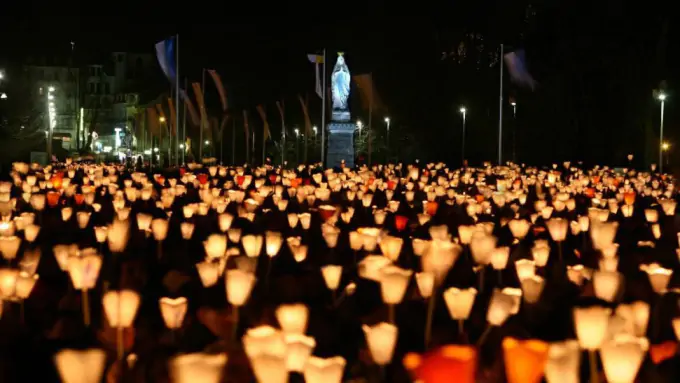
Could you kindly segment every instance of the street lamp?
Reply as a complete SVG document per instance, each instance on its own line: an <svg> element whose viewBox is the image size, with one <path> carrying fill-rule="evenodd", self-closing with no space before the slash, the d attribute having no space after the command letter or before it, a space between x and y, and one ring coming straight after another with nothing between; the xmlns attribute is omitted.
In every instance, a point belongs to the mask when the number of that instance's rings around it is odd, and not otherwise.
<svg viewBox="0 0 680 383"><path fill-rule="evenodd" d="M662 150L665 154L665 161L667 165L668 163L669 153L670 145L671 147L670 143L666 142L663 142L662 145Z"/></svg>
<svg viewBox="0 0 680 383"><path fill-rule="evenodd" d="M52 137L53 129L56 125L56 108L54 102L53 103L55 89L52 85L48 89L47 98L46 103L47 101L48 121L48 128L46 132L47 140L46 145L46 149L48 156L48 161L51 161L52 155Z"/></svg>
<svg viewBox="0 0 680 383"><path fill-rule="evenodd" d="M4 79L4 72L2 71L0 71L0 80Z"/></svg>
<svg viewBox="0 0 680 383"><path fill-rule="evenodd" d="M510 103L513 108L513 126L514 124L513 130L513 134L512 138L513 142L513 157L512 155L513 162L516 162L516 135L517 127L516 112L517 102L513 101Z"/></svg>
<svg viewBox="0 0 680 383"><path fill-rule="evenodd" d="M361 120L358 120L357 122L357 126L359 130L359 135L361 135L361 130L363 126L363 124Z"/></svg>
<svg viewBox="0 0 680 383"><path fill-rule="evenodd" d="M462 132L461 152L462 162L462 166L466 165L465 164L465 148L466 126L466 115L467 111L465 107L461 107L459 110L462 115L462 123L463 121Z"/></svg>
<svg viewBox="0 0 680 383"><path fill-rule="evenodd" d="M299 129L295 127L294 132L296 137L295 144L296 161L299 165Z"/></svg>
<svg viewBox="0 0 680 383"><path fill-rule="evenodd" d="M209 142L211 141L207 140L203 143L207 146L211 143Z"/></svg>
<svg viewBox="0 0 680 383"><path fill-rule="evenodd" d="M390 140L389 138L390 132L390 121L391 121L389 117L385 117L384 120L386 124L386 133L387 149L389 155Z"/></svg>
<svg viewBox="0 0 680 383"><path fill-rule="evenodd" d="M115 135L115 149L117 150L120 146L121 142L120 135L121 129L120 127L116 127L115 129L114 127Z"/></svg>
<svg viewBox="0 0 680 383"><path fill-rule="evenodd" d="M659 162L659 172L663 174L663 154L664 150L663 145L664 145L663 140L664 117L664 109L665 105L666 93L660 92L657 97L660 102L661 100L661 106L660 129L660 139Z"/></svg>

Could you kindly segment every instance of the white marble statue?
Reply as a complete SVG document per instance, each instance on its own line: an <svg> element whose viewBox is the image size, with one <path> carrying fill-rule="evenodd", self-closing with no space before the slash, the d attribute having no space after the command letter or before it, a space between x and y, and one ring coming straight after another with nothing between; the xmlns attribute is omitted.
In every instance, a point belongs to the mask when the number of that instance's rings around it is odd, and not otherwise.
<svg viewBox="0 0 680 383"><path fill-rule="evenodd" d="M339 53L338 57L331 76L332 94L332 103L334 112L341 112L348 111L348 99L350 91L350 84L351 78L350 73L343 57L342 53Z"/></svg>

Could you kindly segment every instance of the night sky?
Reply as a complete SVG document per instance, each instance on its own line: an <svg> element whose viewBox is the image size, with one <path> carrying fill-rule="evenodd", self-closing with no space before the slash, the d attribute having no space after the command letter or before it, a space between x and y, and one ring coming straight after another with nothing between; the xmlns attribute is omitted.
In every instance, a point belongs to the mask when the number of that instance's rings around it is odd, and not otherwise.
<svg viewBox="0 0 680 383"><path fill-rule="evenodd" d="M511 106L505 103L506 153L511 151L512 130L515 126L517 159L538 165L569 159L620 165L628 153L634 153L641 164L654 158L658 141L659 105L651 93L664 79L669 99L666 104L666 138L680 151L678 85L679 56L674 47L680 43L680 25L668 2L638 3L615 1L452 1L444 2L410 2L387 7L381 2L297 2L293 5L260 2L249 5L227 3L175 2L40 3L26 1L7 7L0 16L0 63L43 51L68 52L70 41L75 39L79 52L152 51L155 42L173 33L180 33L181 75L199 81L202 66L220 71L234 109L253 108L258 104L268 104L272 120L276 121L273 102L282 98L294 105L296 95L309 93L314 114L320 102L313 98L314 73L304 54L326 47L330 53L344 51L352 74L371 72L388 111L375 113L374 128L383 129L382 116L389 113L395 130L409 136L409 155L434 160L459 161L461 119L457 109L464 103L468 108L468 157L474 161L496 159L498 108L498 67L473 70L440 59L442 50L453 50L468 32L483 35L485 49L494 49L501 43L526 49L530 70L540 85L533 91L518 88L506 81L506 99L511 94L518 102L517 121L512 120ZM353 115L366 120L368 113L352 100ZM530 23L525 20L527 5L536 12Z"/></svg>

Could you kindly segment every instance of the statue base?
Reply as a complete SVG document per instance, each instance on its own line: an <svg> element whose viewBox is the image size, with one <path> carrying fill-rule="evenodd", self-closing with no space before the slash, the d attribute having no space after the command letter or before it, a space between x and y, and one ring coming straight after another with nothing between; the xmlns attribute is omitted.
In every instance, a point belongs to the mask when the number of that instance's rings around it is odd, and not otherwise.
<svg viewBox="0 0 680 383"><path fill-rule="evenodd" d="M338 122L345 122L350 121L351 117L350 112L347 110L335 110L335 108L332 112L331 121Z"/></svg>
<svg viewBox="0 0 680 383"><path fill-rule="evenodd" d="M328 126L329 136L328 140L326 166L330 168L340 166L342 161L344 160L347 167L354 167L354 148L353 137L355 126L356 125L352 123L332 121Z"/></svg>

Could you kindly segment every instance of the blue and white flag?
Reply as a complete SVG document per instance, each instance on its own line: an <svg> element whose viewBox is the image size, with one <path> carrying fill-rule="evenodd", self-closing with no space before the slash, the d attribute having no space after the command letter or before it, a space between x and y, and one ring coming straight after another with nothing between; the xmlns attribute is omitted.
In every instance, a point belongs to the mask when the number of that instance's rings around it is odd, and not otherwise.
<svg viewBox="0 0 680 383"><path fill-rule="evenodd" d="M536 82L528 71L527 69L524 50L519 50L508 53L504 55L504 60L505 62L512 80L513 81L518 84L524 86L534 89L536 85Z"/></svg>
<svg viewBox="0 0 680 383"><path fill-rule="evenodd" d="M172 37L159 42L155 46L158 61L161 68L168 79L173 84L175 83L176 75L175 48L175 39L176 38Z"/></svg>

